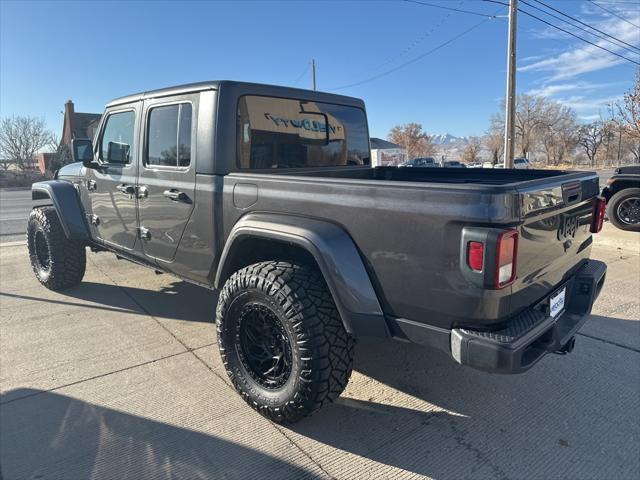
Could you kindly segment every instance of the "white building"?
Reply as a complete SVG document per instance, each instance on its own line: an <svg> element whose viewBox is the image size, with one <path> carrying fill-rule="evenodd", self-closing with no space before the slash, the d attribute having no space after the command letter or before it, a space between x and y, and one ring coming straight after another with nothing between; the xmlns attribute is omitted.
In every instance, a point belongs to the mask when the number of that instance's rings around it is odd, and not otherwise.
<svg viewBox="0 0 640 480"><path fill-rule="evenodd" d="M372 161L372 166L396 166L403 162L405 162L408 158L407 150L399 145L377 138L370 138L371 155Z"/></svg>

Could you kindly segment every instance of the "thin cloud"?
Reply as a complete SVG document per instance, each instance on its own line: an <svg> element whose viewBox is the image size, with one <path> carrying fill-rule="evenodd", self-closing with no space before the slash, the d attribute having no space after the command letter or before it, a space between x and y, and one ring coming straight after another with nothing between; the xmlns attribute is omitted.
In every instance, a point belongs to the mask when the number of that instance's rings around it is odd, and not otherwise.
<svg viewBox="0 0 640 480"><path fill-rule="evenodd" d="M600 119L602 115L598 114L591 114L589 115L578 115L578 119L579 119L586 122L592 122Z"/></svg>
<svg viewBox="0 0 640 480"><path fill-rule="evenodd" d="M611 68L627 62L623 59L610 54L592 45L578 45L574 44L573 48L556 55L551 56L541 60L535 60L519 67L520 72L542 72L547 74L546 82L570 79L588 73ZM628 43L636 45L640 44L640 36L636 27L617 18L609 16L599 22L591 21L596 27L617 37ZM595 44L636 60L640 60L640 56L603 40L593 40ZM633 22L640 22L640 13L630 10L623 13ZM585 37L590 38L585 33Z"/></svg>
<svg viewBox="0 0 640 480"><path fill-rule="evenodd" d="M560 93L583 91L581 92L593 92L612 87L614 87L626 84L626 82L591 83L591 82L582 81L580 82L553 84L545 84L540 88L535 88L526 92L532 95L541 96L552 97Z"/></svg>
<svg viewBox="0 0 640 480"><path fill-rule="evenodd" d="M596 98L577 95L562 99L558 99L559 102L576 110L581 117L590 116L594 115L594 112L606 112L609 108L610 105L621 100L622 95L613 95L597 98Z"/></svg>

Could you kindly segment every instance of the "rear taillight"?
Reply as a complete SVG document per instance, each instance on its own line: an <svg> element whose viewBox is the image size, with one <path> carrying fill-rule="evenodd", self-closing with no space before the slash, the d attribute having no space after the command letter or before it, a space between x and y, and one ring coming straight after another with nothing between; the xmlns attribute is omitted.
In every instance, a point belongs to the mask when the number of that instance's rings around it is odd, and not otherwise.
<svg viewBox="0 0 640 480"><path fill-rule="evenodd" d="M473 271L480 272L483 270L484 260L484 244L480 242L475 241L471 241L468 243L467 260L468 265Z"/></svg>
<svg viewBox="0 0 640 480"><path fill-rule="evenodd" d="M516 277L516 263L517 255L518 233L516 230L510 230L500 234L497 239L496 256L495 282L494 284L495 288L503 288L513 283Z"/></svg>
<svg viewBox="0 0 640 480"><path fill-rule="evenodd" d="M590 233L596 233L600 232L603 226L606 207L606 200L602 197L596 197L593 205L592 218L590 229Z"/></svg>

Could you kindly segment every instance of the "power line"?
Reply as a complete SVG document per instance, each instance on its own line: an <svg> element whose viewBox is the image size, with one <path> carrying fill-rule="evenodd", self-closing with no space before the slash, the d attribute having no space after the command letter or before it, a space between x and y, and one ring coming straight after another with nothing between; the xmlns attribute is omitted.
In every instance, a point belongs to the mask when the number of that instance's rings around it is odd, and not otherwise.
<svg viewBox="0 0 640 480"><path fill-rule="evenodd" d="M608 4L627 5L640 5L640 1L626 0L599 0L597 1L601 4Z"/></svg>
<svg viewBox="0 0 640 480"><path fill-rule="evenodd" d="M304 76L309 70L311 64L312 63L308 62L304 70L296 79L292 84L292 86L296 86Z"/></svg>
<svg viewBox="0 0 640 480"><path fill-rule="evenodd" d="M326 90L340 90L364 84L378 79L382 77L397 71L426 57L427 56L441 49L486 23L495 16L490 18L487 18L465 30L457 35L449 39L428 51L412 59L384 72L354 83L337 87L330 88Z"/></svg>
<svg viewBox="0 0 640 480"><path fill-rule="evenodd" d="M457 12L451 11L444 16L440 21L429 30L413 40L413 42L406 47L398 54L394 56L388 58L372 70L377 70L382 68L389 64L393 63L397 60L405 55L409 52L428 37L450 18L452 16ZM459 5L463 4L465 0L460 0L458 4Z"/></svg>
<svg viewBox="0 0 640 480"><path fill-rule="evenodd" d="M594 1L592 0L587 0L591 3L595 5L604 11L620 19L633 26L637 28L640 28L640 26L633 23L627 19L621 16L615 12L608 9L600 5Z"/></svg>
<svg viewBox="0 0 640 480"><path fill-rule="evenodd" d="M629 47L640 52L640 48L630 44L614 36L602 31L563 12L539 0L532 0L554 11L599 33L602 35L591 32L584 28L574 25L560 17L544 10L534 5L529 3L525 0L521 0L521 2L551 17L564 22L587 33L609 42L618 47L629 50ZM603 35L610 38L622 44L626 45L626 47L615 43L602 36Z"/></svg>
<svg viewBox="0 0 640 480"><path fill-rule="evenodd" d="M506 3L502 1L494 0L479 0L481 1L489 3L492 3L501 5L509 7L509 3Z"/></svg>
<svg viewBox="0 0 640 480"><path fill-rule="evenodd" d="M563 32L595 47L623 59L628 61L636 65L640 66L640 63L636 61L615 52L590 41L580 36L558 26L553 24L522 9L519 9L520 12L541 22L551 27Z"/></svg>
<svg viewBox="0 0 640 480"><path fill-rule="evenodd" d="M465 13L492 19L499 18L495 15L486 14L484 13L466 10L456 8L452 7L446 7L441 5L424 2L417 0L403 0L404 2L418 4L424 6L452 11L456 12Z"/></svg>

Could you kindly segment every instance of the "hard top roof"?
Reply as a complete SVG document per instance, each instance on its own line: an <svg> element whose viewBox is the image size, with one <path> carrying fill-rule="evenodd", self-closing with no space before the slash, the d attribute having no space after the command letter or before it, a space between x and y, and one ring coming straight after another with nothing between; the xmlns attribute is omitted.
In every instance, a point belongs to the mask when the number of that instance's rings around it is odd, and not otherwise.
<svg viewBox="0 0 640 480"><path fill-rule="evenodd" d="M307 97L311 95L322 101L352 104L361 104L362 101L353 97L349 97L330 93L290 87L256 83L225 80L213 80L211 81L199 82L180 85L142 92L117 98L108 103L106 107L135 102L145 99L177 95L207 90L219 90L224 87L239 88L246 90L254 90L261 93L267 91L275 96L290 97L302 96Z"/></svg>

